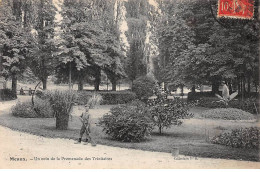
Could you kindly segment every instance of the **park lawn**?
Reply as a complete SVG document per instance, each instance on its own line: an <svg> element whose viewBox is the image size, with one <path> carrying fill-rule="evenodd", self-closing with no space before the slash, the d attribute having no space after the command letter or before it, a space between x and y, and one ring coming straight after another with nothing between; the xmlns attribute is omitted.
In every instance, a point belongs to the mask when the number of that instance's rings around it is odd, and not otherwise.
<svg viewBox="0 0 260 172"><path fill-rule="evenodd" d="M200 109L192 109L195 113L195 118L187 120L180 126L174 126L165 130L163 134L159 135L156 128L152 133L151 137L139 143L127 143L113 140L103 132L101 127L95 124L102 115L108 111L111 106L101 106L101 108L92 110L90 111L93 117L92 124L93 122L92 133L94 138L98 144L106 145L125 148L139 149L148 151L171 152L172 148L179 148L180 154L190 156L214 158L233 159L240 160L259 161L259 151L254 149L245 149L233 148L221 145L212 144L207 141L208 139L224 131L229 131L236 128L245 127L257 126L257 123L253 121L232 121L222 120L200 119L197 118ZM77 140L81 123L77 116L73 116L69 122L69 129L64 131L55 129L55 119L53 118L44 119L34 118L18 118L6 113L6 114L0 116L0 125L6 126L14 130L17 130L41 136L53 138L63 138Z"/></svg>

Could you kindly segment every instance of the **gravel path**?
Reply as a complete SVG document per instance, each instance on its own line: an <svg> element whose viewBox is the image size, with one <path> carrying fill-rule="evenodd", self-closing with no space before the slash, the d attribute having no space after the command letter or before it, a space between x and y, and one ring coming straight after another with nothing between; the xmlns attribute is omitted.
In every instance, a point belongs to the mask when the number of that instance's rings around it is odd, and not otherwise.
<svg viewBox="0 0 260 172"><path fill-rule="evenodd" d="M258 162L241 161L220 159L200 158L184 156L173 157L170 153L152 152L137 150L99 145L93 147L89 145L75 144L73 140L54 138L56 139L46 138L12 130L1 126L0 129L0 168L58 168L97 168L101 169L106 168L144 168L148 169L153 168L260 168L260 163ZM0 110L8 110L16 101L1 103L0 106ZM0 111L1 114L4 111Z"/></svg>
<svg viewBox="0 0 260 172"><path fill-rule="evenodd" d="M13 131L7 128L0 127L0 148L1 146L0 153L1 157L0 162L0 168L259 168L260 164L256 162L241 161L217 159L201 158L182 156L175 158L170 153L152 152L112 147L100 145L93 147L89 145L75 144L73 140L61 139L53 139L36 136L20 132ZM51 160L52 156L56 160ZM24 161L15 161L19 159ZM72 158L76 158L73 161Z"/></svg>

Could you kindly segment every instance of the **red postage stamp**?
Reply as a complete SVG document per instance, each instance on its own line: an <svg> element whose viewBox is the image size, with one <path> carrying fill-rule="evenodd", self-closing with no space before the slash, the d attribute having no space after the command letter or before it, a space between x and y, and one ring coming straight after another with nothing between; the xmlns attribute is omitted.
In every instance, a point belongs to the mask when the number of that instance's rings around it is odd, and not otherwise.
<svg viewBox="0 0 260 172"><path fill-rule="evenodd" d="M253 19L254 13L254 0L218 0L218 17L234 18L245 19Z"/></svg>

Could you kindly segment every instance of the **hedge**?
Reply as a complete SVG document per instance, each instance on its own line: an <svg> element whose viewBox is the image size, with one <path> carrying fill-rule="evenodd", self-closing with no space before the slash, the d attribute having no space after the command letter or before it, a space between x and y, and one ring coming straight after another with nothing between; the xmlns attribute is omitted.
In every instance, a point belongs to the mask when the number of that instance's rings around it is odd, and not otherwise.
<svg viewBox="0 0 260 172"><path fill-rule="evenodd" d="M15 100L17 97L16 93L12 92L12 90L10 89L0 89L0 101L2 101Z"/></svg>
<svg viewBox="0 0 260 172"><path fill-rule="evenodd" d="M121 104L125 104L132 101L136 99L136 94L130 91L97 91L96 93L101 95L102 97L101 105L110 105ZM87 104L92 96L94 92L95 91L77 91L79 92L74 92L76 96L74 101L76 104L83 105ZM36 94L38 98L44 99L49 98L48 92L37 91Z"/></svg>
<svg viewBox="0 0 260 172"><path fill-rule="evenodd" d="M110 105L119 104L125 104L132 101L136 99L136 94L130 91L111 91L109 92L98 92L102 97L103 100L102 100L101 104L105 105L110 104Z"/></svg>

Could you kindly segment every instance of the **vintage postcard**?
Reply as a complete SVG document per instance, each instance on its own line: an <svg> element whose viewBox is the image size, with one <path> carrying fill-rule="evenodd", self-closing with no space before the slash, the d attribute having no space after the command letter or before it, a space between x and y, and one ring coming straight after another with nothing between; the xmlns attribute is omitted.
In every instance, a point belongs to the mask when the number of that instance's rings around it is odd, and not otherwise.
<svg viewBox="0 0 260 172"><path fill-rule="evenodd" d="M256 169L260 168L259 84L259 39L260 21L258 0L0 0L0 169Z"/></svg>

